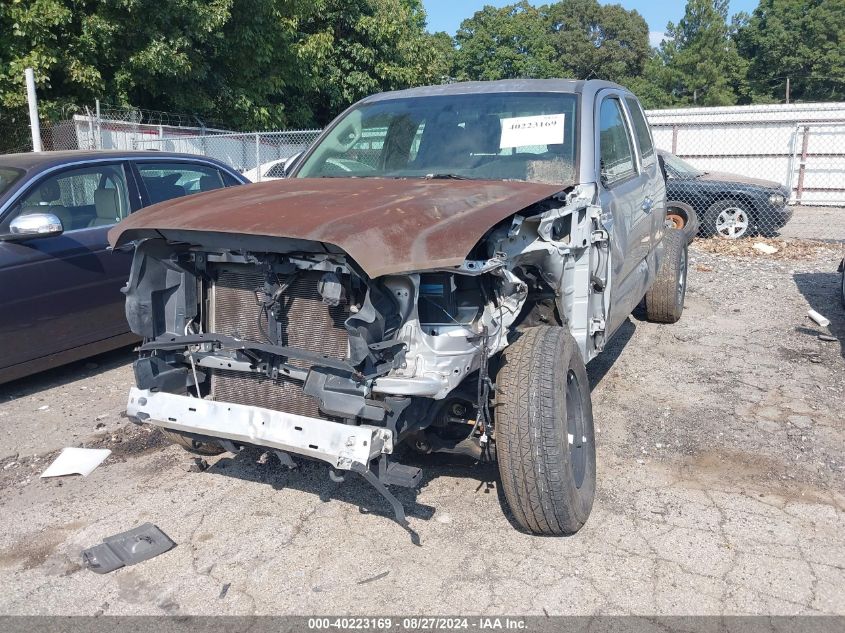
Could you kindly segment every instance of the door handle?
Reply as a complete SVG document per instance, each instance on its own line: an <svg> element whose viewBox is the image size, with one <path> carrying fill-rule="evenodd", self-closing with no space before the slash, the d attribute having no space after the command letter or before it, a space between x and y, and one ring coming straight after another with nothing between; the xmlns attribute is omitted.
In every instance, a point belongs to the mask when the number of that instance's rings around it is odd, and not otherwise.
<svg viewBox="0 0 845 633"><path fill-rule="evenodd" d="M646 213L650 213L654 205L654 201L650 197L646 197L643 201L641 206L642 210L646 212Z"/></svg>

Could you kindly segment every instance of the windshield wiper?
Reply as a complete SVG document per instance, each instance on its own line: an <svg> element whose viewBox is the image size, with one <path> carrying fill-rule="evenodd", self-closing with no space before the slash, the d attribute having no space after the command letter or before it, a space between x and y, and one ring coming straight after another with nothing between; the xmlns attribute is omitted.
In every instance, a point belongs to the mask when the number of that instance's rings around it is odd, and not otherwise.
<svg viewBox="0 0 845 633"><path fill-rule="evenodd" d="M447 179L466 180L470 180L471 178L462 175L451 173L432 173L424 176L425 179Z"/></svg>

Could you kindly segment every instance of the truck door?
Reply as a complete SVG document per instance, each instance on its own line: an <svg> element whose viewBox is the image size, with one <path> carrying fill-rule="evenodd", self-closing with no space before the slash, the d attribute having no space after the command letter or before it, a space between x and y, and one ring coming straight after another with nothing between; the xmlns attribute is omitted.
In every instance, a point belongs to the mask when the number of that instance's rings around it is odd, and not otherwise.
<svg viewBox="0 0 845 633"><path fill-rule="evenodd" d="M641 171L645 178L643 201L650 200L652 208L649 219L651 231L650 250L654 249L660 242L663 233L665 220L666 190L665 182L657 158L649 126L639 103L633 96L626 96L624 101L628 111L640 157ZM656 270L650 270L651 274L656 274ZM653 262L649 260L650 268Z"/></svg>
<svg viewBox="0 0 845 633"><path fill-rule="evenodd" d="M610 92L599 100L597 120L597 140L600 177L599 192L601 207L613 217L613 235L611 241L611 306L606 330L610 335L625 320L643 296L648 279L645 261L650 249L652 200L649 195L647 175L641 172L630 127L620 95Z"/></svg>

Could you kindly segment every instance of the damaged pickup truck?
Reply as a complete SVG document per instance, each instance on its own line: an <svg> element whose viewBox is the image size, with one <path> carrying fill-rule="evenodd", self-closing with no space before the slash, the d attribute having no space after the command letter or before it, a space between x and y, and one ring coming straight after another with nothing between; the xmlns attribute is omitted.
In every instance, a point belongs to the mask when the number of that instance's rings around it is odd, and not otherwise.
<svg viewBox="0 0 845 633"><path fill-rule="evenodd" d="M132 331L144 338L127 409L131 419L161 427L170 439L190 450L212 454L252 445L272 449L287 466L296 455L327 462L333 480L353 470L372 484L391 505L398 521L406 525L403 508L388 486L418 486L422 471L396 460L400 443L422 452L464 453L498 462L505 499L518 525L535 534L575 533L589 517L596 486L595 446L589 382L585 368L644 297L647 316L656 322L676 322L683 309L687 261L684 235L665 227L665 189L648 126L637 98L619 85L601 81L521 80L446 85L379 94L362 100L340 115L292 166L288 179L207 193L151 207L126 219L109 234L113 246L137 243L126 295L126 314Z"/></svg>

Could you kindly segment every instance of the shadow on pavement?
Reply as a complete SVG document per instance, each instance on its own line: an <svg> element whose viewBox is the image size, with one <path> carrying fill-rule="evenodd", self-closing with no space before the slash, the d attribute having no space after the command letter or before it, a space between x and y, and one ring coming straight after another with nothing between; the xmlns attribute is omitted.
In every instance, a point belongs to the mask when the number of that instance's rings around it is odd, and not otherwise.
<svg viewBox="0 0 845 633"><path fill-rule="evenodd" d="M824 328L807 319L807 326L799 327L797 331L810 335L828 334L838 339L840 347L840 352L845 358L845 308L842 304L841 293L841 280L840 273L833 271L820 273L796 273L793 277L797 287L811 308L825 317L830 321L830 325Z"/></svg>
<svg viewBox="0 0 845 633"><path fill-rule="evenodd" d="M587 371L590 382L591 392L597 387L620 356L636 330L636 325L630 316L618 329L607 344L603 352L593 359L587 366Z"/></svg>
<svg viewBox="0 0 845 633"><path fill-rule="evenodd" d="M269 485L277 490L288 489L298 490L317 496L324 502L339 501L357 505L361 513L379 515L393 520L393 514L387 501L368 483L360 476L351 472L346 474L344 482L337 483L329 479L329 466L320 462L297 458L298 468L291 470L282 467L272 452L264 464L259 459L263 451L258 448L249 447L234 455L223 457L205 472ZM398 459L401 463L423 468L421 489L438 477L460 477L479 481L476 493L489 495L497 486L498 472L495 464L476 462L468 457L449 455L419 455L407 449L404 454L399 454ZM435 508L416 501L420 490L390 486L390 490L402 504L408 516L429 521L435 515Z"/></svg>
<svg viewBox="0 0 845 633"><path fill-rule="evenodd" d="M50 369L0 385L0 403L7 400L31 395L46 390L66 385L77 381L91 379L103 373L131 363L136 358L133 350L134 346L128 346Z"/></svg>

